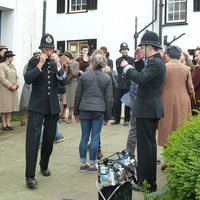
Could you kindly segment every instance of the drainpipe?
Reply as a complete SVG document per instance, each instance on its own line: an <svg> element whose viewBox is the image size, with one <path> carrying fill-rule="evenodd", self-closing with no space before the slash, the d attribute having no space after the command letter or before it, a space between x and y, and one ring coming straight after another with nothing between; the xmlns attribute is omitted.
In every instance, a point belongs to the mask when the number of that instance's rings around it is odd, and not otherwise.
<svg viewBox="0 0 200 200"><path fill-rule="evenodd" d="M137 32L138 22L137 15L135 18L135 31L134 38L134 42L135 46L134 44L135 50L137 47L137 39L139 35Z"/></svg>
<svg viewBox="0 0 200 200"><path fill-rule="evenodd" d="M162 26L163 12L163 6L164 8L163 0L160 0L159 7L159 32L160 44L162 44Z"/></svg>
<svg viewBox="0 0 200 200"><path fill-rule="evenodd" d="M44 35L46 31L46 4L47 4L46 0L43 0L43 14L42 27L42 35Z"/></svg>

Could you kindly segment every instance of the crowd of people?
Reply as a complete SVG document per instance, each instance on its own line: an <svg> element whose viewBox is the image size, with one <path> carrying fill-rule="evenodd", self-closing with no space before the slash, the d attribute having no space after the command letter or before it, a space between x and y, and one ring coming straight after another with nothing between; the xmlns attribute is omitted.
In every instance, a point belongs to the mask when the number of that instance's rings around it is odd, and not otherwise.
<svg viewBox="0 0 200 200"><path fill-rule="evenodd" d="M168 142L168 136L175 130L183 126L185 120L189 120L191 114L198 114L191 109L200 109L200 74L200 47L196 48L194 57L195 65L187 52L182 51L181 47L175 46L162 47L158 35L151 31L146 31L142 37L140 43L134 53L133 57L128 55L130 46L125 42L121 43L119 50L121 56L115 60L117 76L113 75L113 60L109 58L110 54L106 46L102 46L89 55L90 49L89 44L82 44L81 49L81 54L76 60L70 51L59 52L55 48L53 35L49 34L44 34L41 39L38 53L34 51L33 55L25 66L23 73L25 82L21 94L20 102L18 103L19 76L13 62L15 54L4 45L0 45L0 109L2 124L2 131L11 131L15 128L11 124L11 114L18 111L22 112L21 126L26 126L26 166L25 173L27 188L34 188L38 185L35 175L36 166L39 148L41 148L40 171L43 176L50 176L49 162L54 142L62 142L64 138L59 129L59 123L65 123L70 124L74 121L81 124L81 135L79 147L80 171L93 173L99 171L95 161L103 157L101 141L102 126L107 125L113 116L112 125L119 125L121 118L122 104L124 104L124 119L123 126L131 125L125 146L131 158L136 158L135 150L137 150L137 184L132 187L139 192L145 180L149 185L149 192L157 191L156 177L157 163L157 144L165 148ZM162 163L161 170L166 169L168 163ZM65 113L68 108L68 117ZM155 139L158 131L158 140Z"/></svg>

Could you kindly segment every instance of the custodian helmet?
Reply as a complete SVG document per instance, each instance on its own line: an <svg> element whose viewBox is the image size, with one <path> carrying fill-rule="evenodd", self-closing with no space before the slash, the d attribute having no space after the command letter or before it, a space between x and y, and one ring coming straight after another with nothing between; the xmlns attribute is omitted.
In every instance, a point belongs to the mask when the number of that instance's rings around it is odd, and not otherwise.
<svg viewBox="0 0 200 200"><path fill-rule="evenodd" d="M128 44L125 42L124 42L120 44L120 48L119 51L123 50L121 49L125 49L129 50Z"/></svg>
<svg viewBox="0 0 200 200"><path fill-rule="evenodd" d="M160 41L158 36L157 33L150 31L146 31L143 36L142 35L141 41L139 45L139 46L144 45L151 45L159 48L162 49L161 44L160 46Z"/></svg>
<svg viewBox="0 0 200 200"><path fill-rule="evenodd" d="M54 49L55 48L54 43L54 39L52 35L47 33L42 36L40 44L39 49L44 48L53 48Z"/></svg>

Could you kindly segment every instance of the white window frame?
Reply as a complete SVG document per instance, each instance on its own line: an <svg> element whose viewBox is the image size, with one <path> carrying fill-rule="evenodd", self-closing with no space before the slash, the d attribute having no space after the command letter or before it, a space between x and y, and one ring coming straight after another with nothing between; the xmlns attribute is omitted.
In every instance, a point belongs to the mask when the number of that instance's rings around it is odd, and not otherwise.
<svg viewBox="0 0 200 200"><path fill-rule="evenodd" d="M166 3L166 8L167 6L166 13L166 22L167 24L172 23L181 23L186 22L187 10L187 0L167 0ZM185 9L184 9L180 6L183 4L185 4ZM180 19L183 17L181 17L182 13L184 15L184 19ZM169 15L171 15L173 19L169 19Z"/></svg>
<svg viewBox="0 0 200 200"><path fill-rule="evenodd" d="M86 12L87 10L87 0L69 0L69 13ZM74 9L72 9L72 6L74 6Z"/></svg>

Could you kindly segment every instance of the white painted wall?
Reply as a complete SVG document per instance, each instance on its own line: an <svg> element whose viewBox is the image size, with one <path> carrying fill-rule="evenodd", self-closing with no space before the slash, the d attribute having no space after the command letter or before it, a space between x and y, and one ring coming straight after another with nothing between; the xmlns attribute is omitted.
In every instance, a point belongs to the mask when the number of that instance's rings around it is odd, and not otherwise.
<svg viewBox="0 0 200 200"><path fill-rule="evenodd" d="M23 75L23 69L25 65L28 61L34 51L38 50L38 45L39 47L40 40L42 33L42 22L43 4L43 0L11 0L7 1L3 0L0 0L0 7L4 8L2 12L1 39L1 43L5 45L16 54L14 61L20 79L19 98L20 96L22 87L24 82Z"/></svg>
<svg viewBox="0 0 200 200"><path fill-rule="evenodd" d="M103 45L108 47L108 49L111 55L110 56L114 61L120 56L119 49L121 42L127 42L129 46L130 50L129 55L133 56L134 48L134 40L133 36L135 31L134 27L135 25L135 16L139 16L138 19L138 30L142 29L145 26L143 25L148 23L152 20L152 16L151 9L147 9L144 14L142 11L146 5L151 8L153 2L144 0L137 1L129 0L98 0L98 9L93 11L88 11L88 13L66 14L56 14L56 0L47 0L47 32L51 33L54 36L56 41L63 40L75 40L82 39L97 38L97 46L98 48Z"/></svg>

